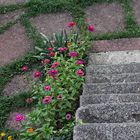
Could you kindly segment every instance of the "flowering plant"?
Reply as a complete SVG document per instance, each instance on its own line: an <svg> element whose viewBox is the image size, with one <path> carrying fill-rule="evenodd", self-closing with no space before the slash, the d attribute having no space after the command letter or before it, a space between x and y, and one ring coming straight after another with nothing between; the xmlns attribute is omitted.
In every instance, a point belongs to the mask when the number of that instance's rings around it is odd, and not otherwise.
<svg viewBox="0 0 140 140"><path fill-rule="evenodd" d="M28 115L26 120L22 124L22 129L20 132L20 136L21 140L51 140L53 136L57 137L65 135L72 131L73 127L75 124L75 119L74 115L76 107L76 100L78 100L79 94L79 90L84 81L84 74L85 76L84 67L85 62L83 58L84 58L88 45L82 40L78 33L74 32L67 35L65 31L60 35L55 35L53 39L49 40L46 36L42 34L44 41L48 48L41 49L43 48L35 48L40 52L38 56L34 56L41 60L42 66L42 71L36 71L33 78L38 78L42 77L40 81L39 79L34 83L33 90L33 94L32 99L38 101L35 109ZM73 21L67 25L71 28L76 25ZM21 120L19 115L17 118Z"/></svg>

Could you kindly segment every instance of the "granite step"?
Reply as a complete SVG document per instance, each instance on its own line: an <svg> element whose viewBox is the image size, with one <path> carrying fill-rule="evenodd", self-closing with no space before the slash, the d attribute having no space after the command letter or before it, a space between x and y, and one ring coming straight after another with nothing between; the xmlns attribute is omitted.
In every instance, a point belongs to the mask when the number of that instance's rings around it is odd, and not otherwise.
<svg viewBox="0 0 140 140"><path fill-rule="evenodd" d="M109 52L103 53L105 52L97 53L91 53L89 56L89 64L103 64L110 65L125 64L129 64L134 62L136 63L140 63L140 50L135 50L133 51L117 51Z"/></svg>
<svg viewBox="0 0 140 140"><path fill-rule="evenodd" d="M101 104L105 103L103 104L110 103L123 103L136 102L140 102L140 94L97 94L93 95L84 95L80 96L80 106L84 106L92 104Z"/></svg>
<svg viewBox="0 0 140 140"><path fill-rule="evenodd" d="M89 65L86 69L86 73L91 75L96 74L114 74L129 73L139 73L140 71L140 63L132 63L130 64L126 64L122 65L124 64L112 65Z"/></svg>
<svg viewBox="0 0 140 140"><path fill-rule="evenodd" d="M82 106L77 110L76 115L77 120L81 120L84 123L121 123L140 122L140 103L135 103L131 102L129 103L117 103L99 104L95 104L84 106Z"/></svg>
<svg viewBox="0 0 140 140"><path fill-rule="evenodd" d="M124 83L120 82L122 83L94 83L84 84L83 87L83 95L87 95L100 94L125 94L128 93L126 94L130 93L132 94L136 93L140 93L140 82L132 82Z"/></svg>
<svg viewBox="0 0 140 140"><path fill-rule="evenodd" d="M74 134L73 139L76 140L139 140L140 138L140 123L109 123L110 124L104 123L99 123L101 124L96 123L92 123L90 124L84 124L76 126L75 126L74 130Z"/></svg>
<svg viewBox="0 0 140 140"><path fill-rule="evenodd" d="M99 75L95 74L91 75L92 74L87 74L85 80L86 83L103 83L107 82L112 83L121 82L125 83L126 82L140 82L140 73L124 73L120 74L114 74L116 75L112 74L114 75L110 74L97 74Z"/></svg>

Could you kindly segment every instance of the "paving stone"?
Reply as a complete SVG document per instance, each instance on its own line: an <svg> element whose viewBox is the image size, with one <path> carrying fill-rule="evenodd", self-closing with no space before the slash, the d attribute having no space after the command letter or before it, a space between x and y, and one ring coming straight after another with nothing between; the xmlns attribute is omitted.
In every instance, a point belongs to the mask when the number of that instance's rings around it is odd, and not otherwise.
<svg viewBox="0 0 140 140"><path fill-rule="evenodd" d="M31 84L30 82L34 79L33 76L33 71L30 72L23 75L16 75L16 76L12 78L12 80L8 83L7 84L4 89L3 91L3 95L6 96L11 96L17 93L17 94L22 92L26 92L30 90L31 88ZM27 79L28 77L28 81Z"/></svg>
<svg viewBox="0 0 140 140"><path fill-rule="evenodd" d="M105 83L91 84L93 83L89 84L85 84L83 87L83 95L101 94L121 94L132 93L130 94L136 93L140 93L140 82L128 82L126 83Z"/></svg>
<svg viewBox="0 0 140 140"><path fill-rule="evenodd" d="M15 111L11 112L10 111L9 117L8 117L6 122L5 125L6 128L13 129L16 131L17 131L21 128L21 124L15 120L15 118L17 114L21 114L25 115L25 119L26 119L26 115L30 112L31 112L31 109L29 108L16 108Z"/></svg>
<svg viewBox="0 0 140 140"><path fill-rule="evenodd" d="M132 0L132 3L135 17L138 24L140 25L140 7L139 9L140 5L140 1L138 0Z"/></svg>
<svg viewBox="0 0 140 140"><path fill-rule="evenodd" d="M10 63L16 59L23 56L25 53L31 49L31 42L26 35L25 32L24 28L19 24L17 24L13 26L2 34L0 34L0 66L2 66Z"/></svg>
<svg viewBox="0 0 140 140"><path fill-rule="evenodd" d="M136 63L140 63L140 50L135 50L133 51L117 51L102 53L104 52L98 53L91 53L89 57L89 64L103 64L110 65L117 64L115 65L120 64L125 64Z"/></svg>
<svg viewBox="0 0 140 140"><path fill-rule="evenodd" d="M101 74L114 74L129 73L139 73L140 71L140 63L130 63L132 64L127 64L111 65L89 65L86 69L86 73L91 75L96 74L96 75Z"/></svg>
<svg viewBox="0 0 140 140"><path fill-rule="evenodd" d="M54 14L43 14L34 18L31 19L32 24L41 32L46 35L52 35L53 33L60 32L64 29L68 29L67 24L69 22L73 20L71 16L69 15L71 14L65 13L56 13Z"/></svg>
<svg viewBox="0 0 140 140"><path fill-rule="evenodd" d="M126 38L122 39L118 39L110 40L106 40L94 41L91 49L91 52L102 52L115 51L119 51L134 50L140 50L140 38L131 38L127 39L129 38Z"/></svg>
<svg viewBox="0 0 140 140"><path fill-rule="evenodd" d="M107 83L105 82L112 83L117 83L121 82L125 83L130 82L140 82L140 73L121 73L123 74L119 74L113 75L115 74L111 75L113 74L101 74L95 75L87 74L85 80L86 83Z"/></svg>
<svg viewBox="0 0 140 140"><path fill-rule="evenodd" d="M90 24L94 24L95 28L95 33L102 33L111 32L120 31L124 29L124 23L123 10L120 4L118 3L110 3L112 4L106 3L102 3L104 4L95 4L92 6L87 7L85 11L87 19L88 18L89 18L89 22Z"/></svg>
<svg viewBox="0 0 140 140"><path fill-rule="evenodd" d="M95 124L91 123L93 124L85 124L77 126L74 129L74 135L73 139L76 140L139 140L140 138L140 123L112 123L114 124L110 123L109 124L105 123L100 124L94 123Z"/></svg>
<svg viewBox="0 0 140 140"><path fill-rule="evenodd" d="M29 0L0 0L0 5L6 5L17 4L21 4L27 2Z"/></svg>
<svg viewBox="0 0 140 140"><path fill-rule="evenodd" d="M99 104L95 104L84 106L82 106L77 110L76 115L77 120L82 120L83 123L121 123L140 122L140 103L135 103L131 102L129 103L115 103Z"/></svg>
<svg viewBox="0 0 140 140"><path fill-rule="evenodd" d="M83 97L83 94L80 98L80 104L81 106L85 106L91 104L95 104L110 103L123 103L136 102L140 102L140 94L94 94L92 95L84 95Z"/></svg>
<svg viewBox="0 0 140 140"><path fill-rule="evenodd" d="M24 12L21 10L17 10L13 12L9 12L5 14L1 14L0 17L0 27L7 23L7 22L15 20L19 18Z"/></svg>

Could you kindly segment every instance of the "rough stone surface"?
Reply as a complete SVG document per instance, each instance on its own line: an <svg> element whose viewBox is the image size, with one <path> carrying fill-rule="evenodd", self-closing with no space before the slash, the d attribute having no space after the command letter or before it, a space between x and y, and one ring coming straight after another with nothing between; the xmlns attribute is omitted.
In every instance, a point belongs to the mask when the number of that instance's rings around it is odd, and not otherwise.
<svg viewBox="0 0 140 140"><path fill-rule="evenodd" d="M140 102L140 94L94 94L92 95L87 95L83 96L83 94L80 98L80 104L81 106L85 106L91 104L95 104L110 103L123 103L127 102L125 103L134 102Z"/></svg>
<svg viewBox="0 0 140 140"><path fill-rule="evenodd" d="M24 3L29 0L0 0L0 5L5 5L18 4Z"/></svg>
<svg viewBox="0 0 140 140"><path fill-rule="evenodd" d="M94 123L95 124L85 124L77 126L74 129L74 135L73 139L76 140L139 140L140 138L140 123L126 123L116 124L112 123L108 124L106 123L102 124L98 124Z"/></svg>
<svg viewBox="0 0 140 140"><path fill-rule="evenodd" d="M17 108L17 110L16 108L14 112L10 112L8 119L7 119L5 127L10 129L14 129L16 131L20 129L21 127L20 123L15 120L16 115L18 114L22 114L26 116L31 110L30 108ZM25 118L26 120L26 117Z"/></svg>
<svg viewBox="0 0 140 140"><path fill-rule="evenodd" d="M140 50L140 38L133 38L127 39L129 38L126 38L122 39L118 39L110 40L106 40L94 41L91 49L91 52L100 52L115 51L119 51L134 50Z"/></svg>
<svg viewBox="0 0 140 140"><path fill-rule="evenodd" d="M19 18L22 13L23 15L23 11L19 10L15 10L17 11L7 13L5 14L1 14L0 17L0 27L4 25L6 23L10 21L11 21L15 20Z"/></svg>
<svg viewBox="0 0 140 140"><path fill-rule="evenodd" d="M138 0L132 0L132 3L135 17L138 24L140 25L140 7L139 9L140 5L140 1Z"/></svg>
<svg viewBox="0 0 140 140"><path fill-rule="evenodd" d="M96 84L87 84L83 86L83 93L84 95L95 94L117 94L121 93L119 94L134 93L140 93L140 82L131 82L126 83L102 83L98 84L100 83Z"/></svg>
<svg viewBox="0 0 140 140"><path fill-rule="evenodd" d="M5 87L3 91L3 95L6 96L11 96L17 93L17 94L23 92L29 91L31 89L31 85L30 81L33 80L33 71L28 73L27 73L23 75L18 75L12 78L12 79ZM28 78L29 80L26 79Z"/></svg>
<svg viewBox="0 0 140 140"><path fill-rule="evenodd" d="M104 4L95 4L92 6L88 6L90 7L86 8L85 13L86 13L86 17L89 18L89 22L90 24L94 24L95 28L95 33L104 33L109 32L120 31L124 29L124 23L123 14L123 10L120 4L116 3L110 3L112 4L106 3L102 3Z"/></svg>
<svg viewBox="0 0 140 140"><path fill-rule="evenodd" d="M56 13L54 14L43 14L34 18L31 19L32 24L41 32L46 35L52 35L53 33L60 32L64 29L68 29L67 24L68 22L72 21L72 17L67 13Z"/></svg>
<svg viewBox="0 0 140 140"><path fill-rule="evenodd" d="M117 83L121 82L125 83L130 82L140 82L140 73L121 73L123 74L119 74L113 75L115 74L111 75L113 74L107 74L109 75L105 74L91 75L87 74L86 77L85 82L88 83L107 83L105 82L112 83Z"/></svg>
<svg viewBox="0 0 140 140"><path fill-rule="evenodd" d="M91 53L89 57L89 64L106 64L110 65L115 64L128 64L136 62L134 63L140 63L140 50L135 50L133 51L116 51L112 52L100 53L96 53L98 54Z"/></svg>
<svg viewBox="0 0 140 140"><path fill-rule="evenodd" d="M31 47L30 46L31 43L25 34L25 30L24 29L20 24L17 24L15 25L8 30L3 33L5 34L0 34L0 66L8 64L14 60L22 56L28 51L29 51Z"/></svg>
<svg viewBox="0 0 140 140"><path fill-rule="evenodd" d="M140 63L131 63L131 64L115 65L89 65L86 69L86 73L91 75L96 74L96 75L101 74L114 74L129 73L139 73L140 71Z"/></svg>
<svg viewBox="0 0 140 140"><path fill-rule="evenodd" d="M124 103L118 104L120 103L100 104L96 104L84 106L85 107L81 106L77 111L76 114L76 118L82 120L83 123L121 123L140 122L140 103L133 103L129 102L131 103Z"/></svg>

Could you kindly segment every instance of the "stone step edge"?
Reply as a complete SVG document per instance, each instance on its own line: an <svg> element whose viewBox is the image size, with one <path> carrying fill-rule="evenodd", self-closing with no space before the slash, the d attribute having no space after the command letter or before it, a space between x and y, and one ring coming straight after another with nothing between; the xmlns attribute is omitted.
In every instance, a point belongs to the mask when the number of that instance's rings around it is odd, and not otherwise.
<svg viewBox="0 0 140 140"><path fill-rule="evenodd" d="M84 106L94 104L94 105L97 104L114 103L112 102L117 103L131 103L129 102L131 101L121 101L123 102L115 101L113 99L113 102L109 101L109 98L107 103L106 98L104 103L102 99L104 99L100 97L102 96L105 97L103 96L112 97L110 96L115 97L123 97L128 96L132 97L137 96L135 97L139 96L140 97L140 94L136 93L132 94L134 93L127 93L125 94L99 94L85 95L81 95L80 98L80 106ZM88 98L90 99L95 97L95 98L99 98L99 99L101 103L85 103L86 101L84 101L84 99L85 97L87 101ZM140 101L140 98L139 100L139 101L134 101L133 102L134 98L131 102L136 103L139 103ZM132 99L131 97L130 99Z"/></svg>

